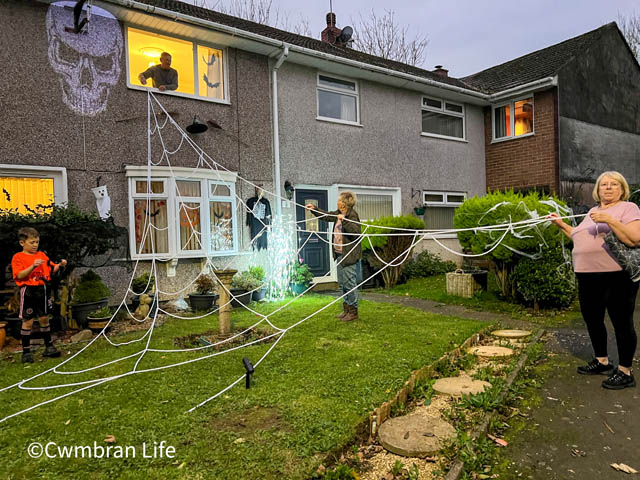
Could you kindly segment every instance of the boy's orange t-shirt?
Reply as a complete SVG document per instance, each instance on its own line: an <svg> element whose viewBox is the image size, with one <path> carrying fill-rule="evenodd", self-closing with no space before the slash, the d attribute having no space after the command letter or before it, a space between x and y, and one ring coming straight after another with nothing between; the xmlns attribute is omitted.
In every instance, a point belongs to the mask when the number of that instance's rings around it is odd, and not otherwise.
<svg viewBox="0 0 640 480"><path fill-rule="evenodd" d="M50 262L48 256L42 252L39 251L34 254L28 254L24 252L19 252L14 255L11 262L13 274L13 278L15 281L17 286L23 286L27 285L32 286L44 285L45 282L50 280L52 269L55 265ZM44 263L33 269L33 270L27 278L23 279L18 279L17 277L18 273L31 266L37 258L44 260Z"/></svg>

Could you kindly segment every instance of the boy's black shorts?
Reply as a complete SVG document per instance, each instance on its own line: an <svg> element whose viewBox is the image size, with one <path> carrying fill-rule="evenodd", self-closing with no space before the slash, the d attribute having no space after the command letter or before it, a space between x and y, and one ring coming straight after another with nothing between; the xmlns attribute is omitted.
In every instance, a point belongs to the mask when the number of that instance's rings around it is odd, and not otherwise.
<svg viewBox="0 0 640 480"><path fill-rule="evenodd" d="M19 317L23 320L28 320L48 315L48 302L46 285L32 286L28 285L20 287L20 302Z"/></svg>

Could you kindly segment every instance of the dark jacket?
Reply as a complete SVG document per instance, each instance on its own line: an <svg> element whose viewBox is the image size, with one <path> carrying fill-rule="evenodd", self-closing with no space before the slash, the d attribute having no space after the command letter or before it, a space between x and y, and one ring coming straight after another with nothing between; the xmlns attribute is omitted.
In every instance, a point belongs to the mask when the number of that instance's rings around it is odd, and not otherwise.
<svg viewBox="0 0 640 480"><path fill-rule="evenodd" d="M361 228L359 214L351 207L347 212L342 222L343 244L343 252L342 254L344 258L340 264L343 266L353 265L362 258L362 252L360 238ZM327 222L331 222L335 224L338 220L337 216L341 213L339 210L333 211L325 211L316 207L311 212L317 217L323 216L319 220ZM332 248L334 260L338 255ZM334 234L332 230L332 245L334 242Z"/></svg>

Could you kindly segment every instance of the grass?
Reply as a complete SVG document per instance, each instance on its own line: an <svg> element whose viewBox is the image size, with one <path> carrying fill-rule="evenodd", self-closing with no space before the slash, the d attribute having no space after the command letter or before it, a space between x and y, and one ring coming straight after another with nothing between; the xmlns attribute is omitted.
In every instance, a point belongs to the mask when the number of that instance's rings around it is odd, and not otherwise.
<svg viewBox="0 0 640 480"><path fill-rule="evenodd" d="M567 310L560 311L556 310L541 310L535 314L532 309L519 304L510 302L502 298L496 284L493 275L489 274L488 290L476 293L472 298L465 298L447 294L445 275L438 275L429 277L409 279L405 284L397 285L391 289L378 289L377 292L395 295L407 296L448 304L461 305L474 310L507 314L513 318L525 320L551 327L583 325L577 303Z"/></svg>
<svg viewBox="0 0 640 480"><path fill-rule="evenodd" d="M257 366L251 389L246 390L242 383L190 414L185 411L221 390L244 373L241 359L245 356L255 363L271 345L258 345L175 368L122 378L49 404L0 424L0 478L89 478L93 480L118 478L259 479L308 479L327 455L355 441L358 427L368 416L370 411L393 396L413 370L433 362L485 325L478 322L431 314L399 306L362 301L359 321L344 325L333 318L339 307L334 306L288 332L264 362ZM29 458L26 447L33 442L54 442L60 446L110 445L103 440L113 434L117 446L136 448L136 458ZM171 319L155 330L151 343L155 348L174 348L176 338L217 328L217 317L199 319ZM116 348L101 340L64 369L82 369L134 353L141 343ZM35 364L10 363L6 355L0 357L0 386L8 385L60 363L59 358L39 362L41 355L37 352ZM28 391L14 389L0 393L2 413L6 415L70 390L64 387L58 391ZM300 300L272 318L279 327L291 325L327 304L331 298L313 295ZM133 365L133 359L78 376L48 375L34 382L32 386L83 380L128 371ZM149 353L140 364L140 369L201 357L203 353ZM175 458L142 458L142 444L149 446L162 441L176 449ZM256 318L251 312L233 312L234 326L250 325ZM116 340L123 341L141 337L141 332L125 334ZM264 313L277 307L272 304L258 307Z"/></svg>

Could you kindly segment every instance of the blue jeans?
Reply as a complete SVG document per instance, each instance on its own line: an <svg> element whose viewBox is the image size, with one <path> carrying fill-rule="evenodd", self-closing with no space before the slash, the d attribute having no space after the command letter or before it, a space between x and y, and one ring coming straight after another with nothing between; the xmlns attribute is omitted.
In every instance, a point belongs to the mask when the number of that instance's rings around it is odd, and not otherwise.
<svg viewBox="0 0 640 480"><path fill-rule="evenodd" d="M359 261L354 264L346 266L344 266L340 263L338 263L337 268L338 281L342 294L346 294L343 298L343 300L348 306L358 307L358 292L355 288L358 283L358 269ZM342 255L337 255L336 262L340 262L342 259ZM353 289L354 290L347 294L346 293Z"/></svg>

